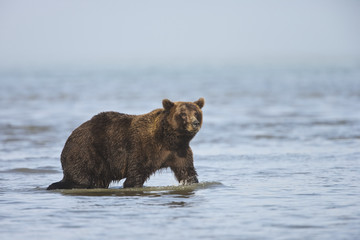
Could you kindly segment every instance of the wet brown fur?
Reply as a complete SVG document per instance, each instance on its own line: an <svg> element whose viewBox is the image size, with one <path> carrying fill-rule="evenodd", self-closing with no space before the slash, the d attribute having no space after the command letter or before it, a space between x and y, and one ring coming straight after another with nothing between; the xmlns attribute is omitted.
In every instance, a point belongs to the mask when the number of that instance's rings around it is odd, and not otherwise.
<svg viewBox="0 0 360 240"><path fill-rule="evenodd" d="M64 176L61 181L51 184L47 189L96 188L107 188L112 181L119 181L125 178L124 187L141 187L151 174L160 169L170 167L178 181L182 184L198 183L196 171L193 164L193 154L189 145L190 141L200 129L202 124L202 108L205 100L201 98L195 102L172 102L164 98L162 109L157 109L147 114L141 115L130 115L114 112L104 112L97 115L74 130L68 139L61 154L61 160Z"/></svg>

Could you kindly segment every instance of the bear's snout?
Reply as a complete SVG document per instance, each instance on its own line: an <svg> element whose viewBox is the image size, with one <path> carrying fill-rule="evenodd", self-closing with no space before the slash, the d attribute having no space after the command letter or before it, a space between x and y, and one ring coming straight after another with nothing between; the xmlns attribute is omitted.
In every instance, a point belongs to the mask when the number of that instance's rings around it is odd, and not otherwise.
<svg viewBox="0 0 360 240"><path fill-rule="evenodd" d="M200 127L200 123L197 119L193 121L192 124L193 128L197 129L198 128Z"/></svg>

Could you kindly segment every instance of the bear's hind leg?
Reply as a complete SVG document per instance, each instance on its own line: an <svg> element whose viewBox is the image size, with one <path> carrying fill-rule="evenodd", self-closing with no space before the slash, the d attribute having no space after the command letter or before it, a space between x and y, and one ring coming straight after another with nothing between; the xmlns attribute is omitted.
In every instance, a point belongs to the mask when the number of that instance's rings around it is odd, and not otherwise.
<svg viewBox="0 0 360 240"><path fill-rule="evenodd" d="M143 187L143 185L147 178L147 176L139 175L135 175L137 176L130 176L126 177L126 179L123 185L124 188L139 188Z"/></svg>
<svg viewBox="0 0 360 240"><path fill-rule="evenodd" d="M56 182L48 186L47 190L65 189L69 189L82 188L89 188L89 186L84 185L76 184L72 182L69 182L61 180L62 181Z"/></svg>

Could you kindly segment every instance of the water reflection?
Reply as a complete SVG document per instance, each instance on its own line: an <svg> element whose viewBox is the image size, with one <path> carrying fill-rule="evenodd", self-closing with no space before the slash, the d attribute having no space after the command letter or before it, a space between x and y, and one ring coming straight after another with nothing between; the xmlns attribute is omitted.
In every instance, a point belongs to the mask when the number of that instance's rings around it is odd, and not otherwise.
<svg viewBox="0 0 360 240"><path fill-rule="evenodd" d="M118 196L122 197L141 196L155 197L168 196L172 196L178 198L188 198L195 194L195 190L202 189L223 185L218 182L202 182L204 183L195 184L187 186L172 186L154 187L132 188L107 189L81 189L59 190L50 191L53 192L60 193L64 195L79 196Z"/></svg>
<svg viewBox="0 0 360 240"><path fill-rule="evenodd" d="M120 189L98 190L86 190L80 189L82 190L60 190L59 192L64 195L79 196L92 196L96 197L107 196L115 196L122 197L141 196L156 197L160 197L166 195L176 195L177 197L184 198L188 198L189 196L195 194L193 190L174 191L168 190L170 191L156 191L140 190L124 191L124 189Z"/></svg>

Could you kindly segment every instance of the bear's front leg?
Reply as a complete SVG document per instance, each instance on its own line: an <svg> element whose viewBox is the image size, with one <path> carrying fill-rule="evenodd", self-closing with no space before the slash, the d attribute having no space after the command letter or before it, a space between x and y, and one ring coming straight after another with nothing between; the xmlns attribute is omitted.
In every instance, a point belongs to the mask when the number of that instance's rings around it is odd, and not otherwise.
<svg viewBox="0 0 360 240"><path fill-rule="evenodd" d="M170 168L174 173L177 180L179 181L180 185L188 185L192 184L197 183L199 182L197 178L197 173L194 167L193 162L193 157L191 149L188 149L188 150L183 158L180 154L180 156L175 156L175 161L171 164Z"/></svg>
<svg viewBox="0 0 360 240"><path fill-rule="evenodd" d="M197 178L197 174L195 168L193 167L182 168L178 167L171 167L172 171L174 172L175 176L179 182L180 185L188 185L192 184L197 183L199 182Z"/></svg>
<svg viewBox="0 0 360 240"><path fill-rule="evenodd" d="M188 177L188 178L184 180L180 180L179 183L181 185L189 185L194 184L199 182L196 176L191 176L193 177Z"/></svg>

